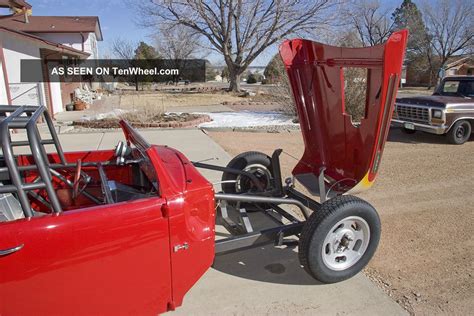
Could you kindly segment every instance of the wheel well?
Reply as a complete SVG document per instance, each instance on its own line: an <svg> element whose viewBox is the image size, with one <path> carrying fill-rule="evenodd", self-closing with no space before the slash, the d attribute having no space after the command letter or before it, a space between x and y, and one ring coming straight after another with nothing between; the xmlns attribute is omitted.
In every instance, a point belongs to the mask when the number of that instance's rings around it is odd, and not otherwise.
<svg viewBox="0 0 474 316"><path fill-rule="evenodd" d="M455 120L450 126L448 130L447 129L446 133L449 133L454 125L459 121L464 120L469 122L472 128L471 131L471 133L474 133L474 118L460 118L456 120Z"/></svg>
<svg viewBox="0 0 474 316"><path fill-rule="evenodd" d="M468 119L466 120L470 123L471 127L471 135L474 134L474 118L470 119Z"/></svg>

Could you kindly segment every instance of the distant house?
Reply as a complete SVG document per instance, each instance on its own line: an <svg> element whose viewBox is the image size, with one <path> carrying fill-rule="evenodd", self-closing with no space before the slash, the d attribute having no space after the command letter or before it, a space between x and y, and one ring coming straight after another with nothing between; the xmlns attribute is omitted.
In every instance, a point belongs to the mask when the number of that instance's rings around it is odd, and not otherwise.
<svg viewBox="0 0 474 316"><path fill-rule="evenodd" d="M413 86L426 86L429 84L430 80L429 66L425 58L421 57L414 60L407 64L407 75L406 84ZM469 55L451 56L445 66L444 76L453 75L474 75L474 55L470 54ZM431 79L432 84L436 83L436 79L438 74L438 70L435 70Z"/></svg>
<svg viewBox="0 0 474 316"><path fill-rule="evenodd" d="M20 83L20 60L25 59L40 59L45 60L98 58L98 41L102 41L102 34L98 17L94 16L32 16L32 6L23 0L0 0L0 8L9 8L12 14L0 16L0 104L21 105L37 104L47 106L51 113L57 113L64 110L65 105L73 101L75 89L80 87L81 83L69 82L64 78L60 78L60 82L49 82L48 73L44 65L43 70L43 82L33 83Z"/></svg>
<svg viewBox="0 0 474 316"><path fill-rule="evenodd" d="M474 55L468 55L466 56L458 56L451 58L446 66L446 75L474 75Z"/></svg>

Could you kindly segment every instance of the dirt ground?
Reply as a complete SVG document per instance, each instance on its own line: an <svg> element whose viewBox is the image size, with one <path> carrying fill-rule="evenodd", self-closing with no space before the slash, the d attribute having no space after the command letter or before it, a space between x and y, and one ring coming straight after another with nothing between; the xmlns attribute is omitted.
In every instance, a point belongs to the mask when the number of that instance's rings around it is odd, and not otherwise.
<svg viewBox="0 0 474 316"><path fill-rule="evenodd" d="M472 165L474 153L474 137L467 143L461 146L448 145L444 137L420 133L413 135L404 135L400 130L392 130L385 151L379 176L372 189L359 195L375 206L381 216L382 224L382 237L377 252L365 271L366 275L382 288L397 302L411 313L416 315L449 314L463 315L472 313L474 309L474 240L472 226L474 222L474 169ZM245 151L256 150L269 154L278 147L295 157L300 157L303 151L303 143L299 132L267 133L221 132L209 132L210 136L232 155ZM284 176L289 174L296 161L286 154L282 154L281 159Z"/></svg>

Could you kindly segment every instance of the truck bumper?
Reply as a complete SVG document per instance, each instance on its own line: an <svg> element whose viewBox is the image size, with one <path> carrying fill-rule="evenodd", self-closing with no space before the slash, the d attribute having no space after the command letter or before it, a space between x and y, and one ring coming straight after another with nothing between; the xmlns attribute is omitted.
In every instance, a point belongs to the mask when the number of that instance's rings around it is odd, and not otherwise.
<svg viewBox="0 0 474 316"><path fill-rule="evenodd" d="M433 134L441 135L446 133L448 128L444 125L436 126L410 122L394 119L392 119L391 124L392 126L397 127L405 127L408 125L414 126L414 130L421 131Z"/></svg>

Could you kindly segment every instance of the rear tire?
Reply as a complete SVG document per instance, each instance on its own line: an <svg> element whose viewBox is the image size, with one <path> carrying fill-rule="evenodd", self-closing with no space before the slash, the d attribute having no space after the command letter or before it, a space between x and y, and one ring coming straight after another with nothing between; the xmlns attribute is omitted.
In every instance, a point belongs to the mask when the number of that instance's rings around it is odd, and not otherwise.
<svg viewBox="0 0 474 316"><path fill-rule="evenodd" d="M223 172L222 181L237 181L234 183L222 183L222 189L224 193L234 194L254 192L262 192L270 190L273 188L272 178L273 179L271 163L271 158L267 155L260 152L251 151L239 154L230 161L226 167L249 172L257 176L263 190L258 188L247 176L227 172Z"/></svg>
<svg viewBox="0 0 474 316"><path fill-rule="evenodd" d="M469 121L464 120L460 120L455 123L451 128L447 134L448 140L451 144L460 145L461 145L468 141L471 135L472 129L472 127Z"/></svg>
<svg viewBox="0 0 474 316"><path fill-rule="evenodd" d="M312 277L323 283L333 283L345 280L360 272L369 262L376 250L380 237L381 226L379 217L375 209L367 202L359 198L347 195L335 197L323 203L320 210L312 214L307 221L302 231L299 244L299 259L301 264Z"/></svg>

